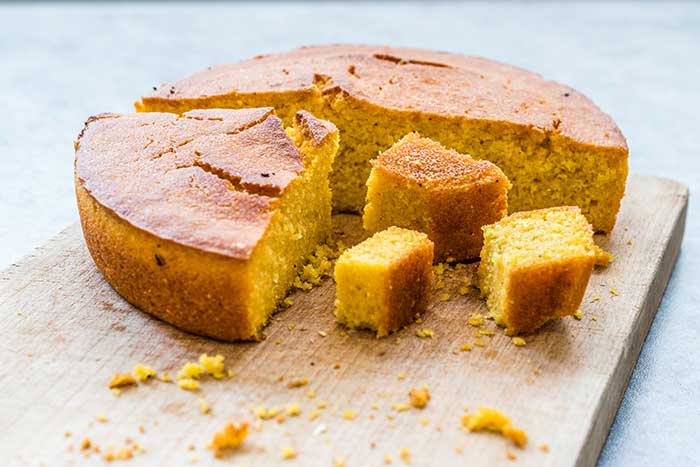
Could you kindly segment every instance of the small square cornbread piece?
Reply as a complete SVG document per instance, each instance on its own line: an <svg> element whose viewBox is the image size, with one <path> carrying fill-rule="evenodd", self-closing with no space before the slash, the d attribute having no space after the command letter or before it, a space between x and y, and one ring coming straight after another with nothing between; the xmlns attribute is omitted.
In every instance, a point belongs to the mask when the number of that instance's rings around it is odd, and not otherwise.
<svg viewBox="0 0 700 467"><path fill-rule="evenodd" d="M334 274L336 285L336 316L340 322L351 328L365 328L376 330L378 337L382 337L410 323L416 316L425 310L429 294L432 288L433 273L432 268L434 249L433 242L423 233L396 227L391 228L377 233L368 239L344 252L337 261Z"/></svg>
<svg viewBox="0 0 700 467"><path fill-rule="evenodd" d="M451 257L459 261L478 257L483 243L483 234L481 226L495 222L507 214L507 194L510 184L503 172L494 164L449 150L432 140L411 132L372 162L372 170L367 182L368 190L363 219L364 228L373 233L393 225L425 232L434 243L436 260L441 261Z"/></svg>
<svg viewBox="0 0 700 467"><path fill-rule="evenodd" d="M592 228L578 207L557 207L515 213L498 222L484 227L484 242L478 274L482 294L487 296L487 304L490 314L498 324L506 327L506 333L510 335L534 331L551 319L575 314L579 308L595 262L596 254Z"/></svg>

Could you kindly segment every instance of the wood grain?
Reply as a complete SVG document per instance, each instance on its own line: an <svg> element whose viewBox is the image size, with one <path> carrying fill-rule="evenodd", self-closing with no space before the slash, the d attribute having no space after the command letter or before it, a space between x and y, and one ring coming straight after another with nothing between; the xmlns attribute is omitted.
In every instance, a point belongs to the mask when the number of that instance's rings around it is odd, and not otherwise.
<svg viewBox="0 0 700 467"><path fill-rule="evenodd" d="M84 455L77 447L85 436L101 446L124 446L127 436L141 443L147 450L129 461L129 465L177 465L197 461L208 466L213 455L203 447L227 420L255 420L250 408L257 405L283 406L298 400L304 413L299 417L287 417L286 422L263 421L261 431L253 431L242 448L221 461L246 465L266 465L281 462L281 446L294 446L299 456L284 465L332 465L333 458L345 458L348 466L382 465L387 454L400 466L399 449L409 448L413 465L511 465L505 454L510 449L518 457L516 465L594 465L674 265L682 240L688 194L686 188L670 180L632 175L615 232L597 240L617 256L611 267L594 272L583 307L583 320L560 320L527 337L527 346L518 348L489 321L485 328L497 330L495 337L481 337L487 344L464 353L458 350L462 343L473 343L476 329L465 324L469 314L486 311L475 290L462 297L455 290L470 278L472 267L446 275L446 288L435 294L423 322L382 340L367 332L344 333L332 316L334 289L331 279L309 293L296 293L294 306L276 315L262 343L227 344L191 336L139 312L116 295L95 268L87 252L77 223L0 275L0 358L0 418L5 426L0 435L0 449L9 465L103 464L100 454ZM143 362L173 375L182 364L204 352L223 354L236 375L225 381L206 380L195 394L158 381L142 384L115 397L106 387L111 375ZM502 438L489 434L464 434L460 429L459 416L482 405L501 409L530 434L527 449L514 449ZM426 383L433 397L426 409L395 412L390 404L407 402L407 391ZM336 216L336 227L349 243L361 236L357 217ZM313 422L307 419L321 399L329 404ZM303 388L287 388L289 380L306 377L310 383ZM419 339L414 332L427 327L435 331L434 339ZM213 409L209 415L199 412L198 398L206 399ZM346 420L341 416L345 410L357 410L356 420ZM96 422L98 412L108 415L107 423ZM548 454L536 448L541 442L551 446ZM439 301L440 293L449 293L450 301ZM305 396L310 388L317 393L314 399Z"/></svg>

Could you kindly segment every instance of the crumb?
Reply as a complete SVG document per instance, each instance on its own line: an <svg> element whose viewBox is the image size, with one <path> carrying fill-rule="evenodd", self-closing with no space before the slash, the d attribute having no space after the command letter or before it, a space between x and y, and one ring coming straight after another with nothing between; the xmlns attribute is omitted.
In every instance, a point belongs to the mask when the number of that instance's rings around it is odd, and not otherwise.
<svg viewBox="0 0 700 467"><path fill-rule="evenodd" d="M198 364L192 362L188 362L178 371L177 376L177 380L196 379L200 379L204 371L203 367Z"/></svg>
<svg viewBox="0 0 700 467"><path fill-rule="evenodd" d="M598 319L598 317L596 316L591 316L591 320L593 321L597 321Z"/></svg>
<svg viewBox="0 0 700 467"><path fill-rule="evenodd" d="M608 252L596 245L595 248L595 265L597 266L606 267L613 261L614 257L611 253Z"/></svg>
<svg viewBox="0 0 700 467"><path fill-rule="evenodd" d="M144 365L141 363L137 363L133 370L134 375L141 381L144 381L156 375L156 371L152 367Z"/></svg>
<svg viewBox="0 0 700 467"><path fill-rule="evenodd" d="M284 414L280 413L275 419L275 421L279 424L281 424L285 422L286 421L286 417Z"/></svg>
<svg viewBox="0 0 700 467"><path fill-rule="evenodd" d="M521 346L525 346L526 344L526 340L521 337L513 337L512 339L512 343L516 346L520 347Z"/></svg>
<svg viewBox="0 0 700 467"><path fill-rule="evenodd" d="M195 379L189 378L183 378L178 381L178 387L185 390L196 390L199 388L199 384Z"/></svg>
<svg viewBox="0 0 700 467"><path fill-rule="evenodd" d="M227 369L226 374L229 379L234 377L235 376L235 372L232 370L231 369Z"/></svg>
<svg viewBox="0 0 700 467"><path fill-rule="evenodd" d="M65 437L69 437L71 436L71 432L69 431L65 431L64 434Z"/></svg>
<svg viewBox="0 0 700 467"><path fill-rule="evenodd" d="M609 289L610 294L614 296L618 296L619 294L616 288L610 288L610 291Z"/></svg>
<svg viewBox="0 0 700 467"><path fill-rule="evenodd" d="M411 456L410 452L408 448L401 448L399 455L401 459L404 463L409 464L411 463Z"/></svg>
<svg viewBox="0 0 700 467"><path fill-rule="evenodd" d="M461 417L462 427L471 432L488 431L500 433L518 447L523 448L527 442L527 437L524 431L512 425L510 419L496 409L482 407L477 409L476 413L466 415Z"/></svg>
<svg viewBox="0 0 700 467"><path fill-rule="evenodd" d="M344 467L346 466L346 462L345 458L341 457L339 458L334 458L332 462L334 467Z"/></svg>
<svg viewBox="0 0 700 467"><path fill-rule="evenodd" d="M311 390L309 390L306 392L306 396L309 398L314 398L316 395L315 391Z"/></svg>
<svg viewBox="0 0 700 467"><path fill-rule="evenodd" d="M626 244L630 246L632 245L632 240L630 239L628 240L627 240Z"/></svg>
<svg viewBox="0 0 700 467"><path fill-rule="evenodd" d="M246 422L235 423L228 422L221 431L214 433L211 441L207 446L207 448L213 450L215 457L220 457L223 451L227 449L236 449L242 444L248 435L249 431L249 424Z"/></svg>
<svg viewBox="0 0 700 467"><path fill-rule="evenodd" d="M410 403L413 407L417 408L422 409L426 407L431 397L428 387L424 385L421 389L414 388L409 391L409 395Z"/></svg>
<svg viewBox="0 0 700 467"><path fill-rule="evenodd" d="M535 367L534 369L533 367L533 372L536 376L537 375L541 374L541 369L539 367Z"/></svg>
<svg viewBox="0 0 700 467"><path fill-rule="evenodd" d="M287 385L288 388L296 388L305 386L309 383L307 378L301 378L301 379L290 381Z"/></svg>
<svg viewBox="0 0 700 467"><path fill-rule="evenodd" d="M389 465L392 463L392 459L390 455L388 454L387 453L384 457L384 464Z"/></svg>
<svg viewBox="0 0 700 467"><path fill-rule="evenodd" d="M324 331L318 331L318 334L322 337L326 337L327 335L328 334Z"/></svg>
<svg viewBox="0 0 700 467"><path fill-rule="evenodd" d="M405 372L400 372L397 374L397 378L400 380L402 380L406 378L406 376Z"/></svg>
<svg viewBox="0 0 700 467"><path fill-rule="evenodd" d="M598 301L602 298L599 296L595 296L591 298L590 302L593 303Z"/></svg>
<svg viewBox="0 0 700 467"><path fill-rule="evenodd" d="M391 405L392 409L396 410L397 412L401 412L406 411L410 409L410 405L408 404L404 404L394 403L392 404Z"/></svg>
<svg viewBox="0 0 700 467"><path fill-rule="evenodd" d="M289 297L287 297L283 300L282 304L283 302L284 307L288 308L292 306L294 303L294 302L293 298Z"/></svg>
<svg viewBox="0 0 700 467"><path fill-rule="evenodd" d="M442 302L446 302L450 300L450 296L448 293L444 293L440 295L439 300Z"/></svg>
<svg viewBox="0 0 700 467"><path fill-rule="evenodd" d="M207 401L201 398L198 401L200 408L201 413L206 414L210 413L211 412L211 408Z"/></svg>
<svg viewBox="0 0 700 467"><path fill-rule="evenodd" d="M346 410L342 415L343 418L349 420L353 420L356 418L357 412L352 410Z"/></svg>
<svg viewBox="0 0 700 467"><path fill-rule="evenodd" d="M266 420L274 418L281 412L281 408L275 407L267 408L265 405L253 408L253 412L256 416L258 418L262 420Z"/></svg>
<svg viewBox="0 0 700 467"><path fill-rule="evenodd" d="M545 453L548 453L550 450L549 444L543 443L538 446L538 448L539 450Z"/></svg>
<svg viewBox="0 0 700 467"><path fill-rule="evenodd" d="M459 447L455 448L455 450L456 454L461 455L463 450L462 449L461 447Z"/></svg>
<svg viewBox="0 0 700 467"><path fill-rule="evenodd" d="M469 320L468 318L467 324L474 327L479 327L483 325L484 323L484 318L482 314L476 313L471 315L470 314Z"/></svg>
<svg viewBox="0 0 700 467"><path fill-rule="evenodd" d="M105 423L108 421L108 417L104 413L100 413L96 415L96 420L101 423Z"/></svg>
<svg viewBox="0 0 700 467"><path fill-rule="evenodd" d="M300 405L298 402L294 402L287 406L286 411L287 415L292 416L298 416L302 413Z"/></svg>
<svg viewBox="0 0 700 467"><path fill-rule="evenodd" d="M111 389L123 387L137 384L137 382L131 374L125 373L117 373L113 375L111 380L108 386Z"/></svg>
<svg viewBox="0 0 700 467"><path fill-rule="evenodd" d="M434 336L434 332L432 329L424 328L426 329L421 329L416 331L416 336L424 339L428 338L432 339Z"/></svg>
<svg viewBox="0 0 700 467"><path fill-rule="evenodd" d="M118 388L113 388L112 390L111 388L111 392L115 397L119 397L121 394L121 390Z"/></svg>
<svg viewBox="0 0 700 467"><path fill-rule="evenodd" d="M296 450L293 448L288 446L282 448L282 453L281 455L283 460L288 460L296 458L297 454Z"/></svg>
<svg viewBox="0 0 700 467"><path fill-rule="evenodd" d="M144 426L142 425L141 424L138 428L139 433L145 433L145 431L146 431Z"/></svg>
<svg viewBox="0 0 700 467"><path fill-rule="evenodd" d="M472 350L472 346L470 344L466 343L460 346L460 351L470 351Z"/></svg>
<svg viewBox="0 0 700 467"><path fill-rule="evenodd" d="M458 290L459 295L463 295L461 296L467 295L469 291L468 287L464 286L460 286Z"/></svg>
<svg viewBox="0 0 700 467"><path fill-rule="evenodd" d="M319 409L325 409L327 406L327 402L323 400L321 400L317 402L316 407Z"/></svg>
<svg viewBox="0 0 700 467"><path fill-rule="evenodd" d="M423 426L427 426L429 422L427 418L424 417L419 420L419 421Z"/></svg>
<svg viewBox="0 0 700 467"><path fill-rule="evenodd" d="M90 438L86 437L82 442L80 446L80 449L84 451L90 449L90 448L92 444Z"/></svg>
<svg viewBox="0 0 700 467"><path fill-rule="evenodd" d="M508 460L515 461L517 458L515 454L511 451L509 449L506 453L506 456Z"/></svg>
<svg viewBox="0 0 700 467"><path fill-rule="evenodd" d="M379 405L376 403L372 403L370 407L373 410L377 410L379 409Z"/></svg>
<svg viewBox="0 0 700 467"><path fill-rule="evenodd" d="M582 311L580 308L574 313L573 317L577 320L581 320L582 318Z"/></svg>
<svg viewBox="0 0 700 467"><path fill-rule="evenodd" d="M287 327L290 331L294 329L295 328L295 324L293 323L288 323Z"/></svg>
<svg viewBox="0 0 700 467"><path fill-rule="evenodd" d="M206 353L199 356L199 364L204 371L209 375L217 379L222 379L225 375L224 356L219 354L215 356L208 356Z"/></svg>
<svg viewBox="0 0 700 467"><path fill-rule="evenodd" d="M159 379L163 382L172 382L172 380L168 372L163 372L159 377Z"/></svg>
<svg viewBox="0 0 700 467"><path fill-rule="evenodd" d="M316 410L312 411L311 411L308 416L308 419L313 421L314 420L320 416L320 412Z"/></svg>
<svg viewBox="0 0 700 467"><path fill-rule="evenodd" d="M480 347L484 347L485 345L484 341L480 339L476 339L474 342L474 345Z"/></svg>
<svg viewBox="0 0 700 467"><path fill-rule="evenodd" d="M434 289L437 290L443 289L445 286L445 285L442 279L438 279L435 284Z"/></svg>

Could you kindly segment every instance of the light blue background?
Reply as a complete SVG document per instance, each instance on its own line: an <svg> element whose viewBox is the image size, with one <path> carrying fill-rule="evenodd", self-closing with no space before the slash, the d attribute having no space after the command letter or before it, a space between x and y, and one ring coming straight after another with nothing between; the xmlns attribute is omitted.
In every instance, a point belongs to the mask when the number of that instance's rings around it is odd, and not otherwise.
<svg viewBox="0 0 700 467"><path fill-rule="evenodd" d="M626 2L618 4L591 3L405 4L247 4L158 4L142 6L126 4L0 5L0 246L0 267L7 266L77 218L72 185L72 142L87 116L106 111L129 112L135 99L163 81L169 81L214 64L313 43L359 42L424 47L484 56L535 70L548 78L564 82L587 94L616 120L629 140L631 171L674 178L691 187L691 201L683 250L599 462L602 466L700 465L700 314L700 213L693 197L700 180L700 7L696 4L663 4Z"/></svg>

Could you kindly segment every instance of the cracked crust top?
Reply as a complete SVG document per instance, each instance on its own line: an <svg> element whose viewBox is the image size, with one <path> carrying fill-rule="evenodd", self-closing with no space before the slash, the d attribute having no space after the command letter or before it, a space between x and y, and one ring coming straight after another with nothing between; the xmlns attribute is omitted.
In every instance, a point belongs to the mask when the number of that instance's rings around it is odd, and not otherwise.
<svg viewBox="0 0 700 467"><path fill-rule="evenodd" d="M417 49L361 45L327 45L301 48L286 53L260 56L237 63L218 65L171 84L164 84L141 101L145 104L186 99L202 99L235 94L301 92L316 88L325 93L344 92L357 99L390 109L477 120L506 122L556 133L583 144L628 150L625 138L611 117L601 111L591 100L569 87L543 78L535 73L483 58Z"/></svg>
<svg viewBox="0 0 700 467"><path fill-rule="evenodd" d="M134 226L162 238L185 245L239 259L248 259L258 241L264 233L278 200L286 188L303 170L300 152L287 135L280 119L274 116L271 108L235 110L216 109L191 111L180 116L167 113L105 114L90 118L76 141L75 175L78 181L97 202ZM325 127L328 133L336 131L309 115L305 115L306 127L313 132Z"/></svg>

